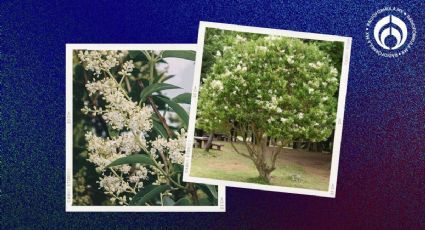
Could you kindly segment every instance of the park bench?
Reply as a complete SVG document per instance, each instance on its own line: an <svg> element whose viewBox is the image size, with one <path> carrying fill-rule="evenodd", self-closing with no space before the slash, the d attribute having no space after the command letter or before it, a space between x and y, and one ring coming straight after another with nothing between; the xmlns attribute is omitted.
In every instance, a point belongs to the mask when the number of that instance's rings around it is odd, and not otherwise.
<svg viewBox="0 0 425 230"><path fill-rule="evenodd" d="M208 137L202 137L196 136L194 137L195 143L194 142L195 147L203 148L201 147L204 145L205 145L208 139Z"/></svg>
<svg viewBox="0 0 425 230"><path fill-rule="evenodd" d="M212 143L212 147L216 147L217 150L221 150L221 147L225 146L222 144Z"/></svg>

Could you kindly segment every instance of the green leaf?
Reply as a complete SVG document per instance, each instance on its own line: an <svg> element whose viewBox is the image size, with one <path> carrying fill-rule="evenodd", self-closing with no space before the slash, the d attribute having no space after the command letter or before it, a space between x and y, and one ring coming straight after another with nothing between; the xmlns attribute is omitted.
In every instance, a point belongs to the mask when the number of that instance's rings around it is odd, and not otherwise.
<svg viewBox="0 0 425 230"><path fill-rule="evenodd" d="M119 135L119 131L118 131L114 129L109 125L107 125L107 128L110 139L111 138L117 137Z"/></svg>
<svg viewBox="0 0 425 230"><path fill-rule="evenodd" d="M83 82L84 76L84 72L85 70L82 64L78 64L74 65L74 79L73 79L74 81Z"/></svg>
<svg viewBox="0 0 425 230"><path fill-rule="evenodd" d="M175 203L174 199L173 201L169 196L164 196L163 199L163 204L166 206L173 206Z"/></svg>
<svg viewBox="0 0 425 230"><path fill-rule="evenodd" d="M188 206L192 204L192 201L188 198L185 197L180 199L173 205L178 206Z"/></svg>
<svg viewBox="0 0 425 230"><path fill-rule="evenodd" d="M129 51L128 53L129 57L133 59L142 54L142 52L140 51Z"/></svg>
<svg viewBox="0 0 425 230"><path fill-rule="evenodd" d="M217 200L218 198L218 193L217 191L218 187L213 185L199 184L197 184L198 187L206 194L207 194L211 201L212 199Z"/></svg>
<svg viewBox="0 0 425 230"><path fill-rule="evenodd" d="M132 199L129 203L131 205L136 205L139 200L143 198L146 194L150 192L154 189L160 186L158 185L153 185L152 184L144 186L142 190L140 191L135 195L134 195Z"/></svg>
<svg viewBox="0 0 425 230"><path fill-rule="evenodd" d="M182 181L183 169L183 165L178 164L174 163L173 162L171 169L172 169L171 172L172 179L183 185L186 183Z"/></svg>
<svg viewBox="0 0 425 230"><path fill-rule="evenodd" d="M164 82L174 77L176 75L165 75L161 77L158 81L159 82Z"/></svg>
<svg viewBox="0 0 425 230"><path fill-rule="evenodd" d="M173 172L176 173L182 173L183 171L183 165L175 163L171 164L173 165Z"/></svg>
<svg viewBox="0 0 425 230"><path fill-rule="evenodd" d="M143 165L155 165L151 158L144 154L134 154L136 155L131 155L126 157L120 158L114 161L106 167L111 167L126 164L132 164L139 163Z"/></svg>
<svg viewBox="0 0 425 230"><path fill-rule="evenodd" d="M160 193L162 193L171 188L169 185L148 185L141 191L134 196L130 203L130 205L144 205L148 202L159 196Z"/></svg>
<svg viewBox="0 0 425 230"><path fill-rule="evenodd" d="M162 53L162 57L165 58L171 57L178 58L186 59L188 60L195 61L196 57L196 53L195 51L185 50L174 50L176 51L168 50L170 51L165 51Z"/></svg>
<svg viewBox="0 0 425 230"><path fill-rule="evenodd" d="M174 112L176 112L181 119L182 119L184 128L187 129L189 120L189 118L188 114L184 108L183 108L177 103L164 97L157 97L161 100L167 104L172 108Z"/></svg>
<svg viewBox="0 0 425 230"><path fill-rule="evenodd" d="M162 95L152 95L152 98L157 107L158 110L162 111L166 110L166 103L165 103L161 100L157 98L160 97L165 97ZM160 120L156 117L158 120L158 121Z"/></svg>
<svg viewBox="0 0 425 230"><path fill-rule="evenodd" d="M153 120L153 128L157 134L167 139L168 137L167 131L166 131L161 122Z"/></svg>
<svg viewBox="0 0 425 230"><path fill-rule="evenodd" d="M140 101L145 101L147 97L151 95L152 93L164 90L171 89L176 89L181 87L165 83L155 83L153 84L152 84L143 89L140 95Z"/></svg>
<svg viewBox="0 0 425 230"><path fill-rule="evenodd" d="M191 104L191 93L183 93L173 98L172 100L177 103L190 104Z"/></svg>
<svg viewBox="0 0 425 230"><path fill-rule="evenodd" d="M144 55L142 51L137 51L131 50L133 51L129 51L128 56L127 58L126 56L126 60L132 60L136 62L138 61L142 61L144 63L148 62L148 60L146 56Z"/></svg>
<svg viewBox="0 0 425 230"><path fill-rule="evenodd" d="M201 198L203 199L199 199L199 206L209 206L213 205L211 201L207 198Z"/></svg>

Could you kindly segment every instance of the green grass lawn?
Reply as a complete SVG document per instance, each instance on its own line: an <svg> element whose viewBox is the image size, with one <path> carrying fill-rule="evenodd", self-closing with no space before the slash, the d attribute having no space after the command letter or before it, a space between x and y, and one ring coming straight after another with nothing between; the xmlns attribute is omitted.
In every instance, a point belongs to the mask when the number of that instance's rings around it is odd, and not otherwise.
<svg viewBox="0 0 425 230"><path fill-rule="evenodd" d="M279 156L276 168L272 173L271 185L283 186L288 187L304 188L327 191L328 189L330 171L328 165L330 165L330 158L329 154L321 153L313 153L300 150L287 149ZM214 141L214 143L224 144L221 151L217 150L211 150L207 152L203 149L193 147L191 170L190 175L195 177L253 183L262 183L258 178L258 173L253 162L249 159L237 154L228 142ZM243 151L247 151L243 145L238 143L237 148ZM299 175L301 180L293 180L293 175Z"/></svg>

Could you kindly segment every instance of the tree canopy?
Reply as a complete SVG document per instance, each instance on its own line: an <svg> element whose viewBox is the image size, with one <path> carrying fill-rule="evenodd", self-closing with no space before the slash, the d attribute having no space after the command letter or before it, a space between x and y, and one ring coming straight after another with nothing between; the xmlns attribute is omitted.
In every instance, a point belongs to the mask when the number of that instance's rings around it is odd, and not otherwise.
<svg viewBox="0 0 425 230"><path fill-rule="evenodd" d="M250 33L247 37L242 33L222 33L206 39L222 40L221 49L216 49L212 62L207 63L208 71L204 73L204 77L199 96L197 128L201 128L208 131L228 130L232 127L253 132L259 132L268 136L290 141L298 138L313 141L323 141L332 133L336 116L337 100L334 96L338 88L338 70L334 67L332 58L320 49L318 44L314 42L306 42L300 39L275 36L254 36Z"/></svg>

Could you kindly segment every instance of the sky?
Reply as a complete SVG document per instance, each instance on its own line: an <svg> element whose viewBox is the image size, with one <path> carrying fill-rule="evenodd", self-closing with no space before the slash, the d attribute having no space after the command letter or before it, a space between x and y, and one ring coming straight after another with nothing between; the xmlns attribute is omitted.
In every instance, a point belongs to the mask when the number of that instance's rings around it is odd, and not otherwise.
<svg viewBox="0 0 425 230"><path fill-rule="evenodd" d="M161 91L164 95L173 98L178 95L184 93L192 93L192 88L194 76L194 72L195 62L189 60L178 58L164 58L168 64L168 68L167 75L175 75L174 77L164 82L170 84L180 87L180 89L172 89ZM190 111L190 105L184 104L179 104L189 113ZM158 69L164 68L167 66L163 65L164 66L158 66ZM166 117L168 121L170 115L168 112Z"/></svg>
<svg viewBox="0 0 425 230"><path fill-rule="evenodd" d="M176 76L166 81L166 83L174 85L181 87L181 89L176 89L166 90L162 91L165 95L172 98L182 93L191 92L193 83L194 72L195 62L189 60L178 58L165 58L168 64L168 75L174 75Z"/></svg>

